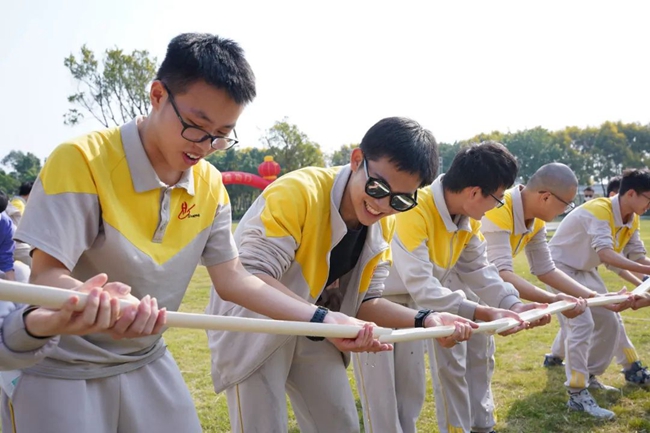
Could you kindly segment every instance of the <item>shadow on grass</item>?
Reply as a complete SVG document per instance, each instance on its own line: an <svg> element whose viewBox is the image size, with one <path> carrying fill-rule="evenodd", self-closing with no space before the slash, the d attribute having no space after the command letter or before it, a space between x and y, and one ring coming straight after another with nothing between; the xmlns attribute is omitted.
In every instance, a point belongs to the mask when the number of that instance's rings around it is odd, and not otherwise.
<svg viewBox="0 0 650 433"><path fill-rule="evenodd" d="M608 423L614 423L618 421L606 421L598 420L586 414L572 411L567 408L568 395L564 386L565 376L563 367L544 368L540 366L536 371L536 375L539 379L539 391L528 394L523 398L513 403L502 421L502 426L498 432L507 433L544 433L548 432L559 433L585 433L592 432L600 426L604 426ZM590 391L601 407L612 410L618 403L623 395L619 392ZM544 385L543 375L547 377Z"/></svg>

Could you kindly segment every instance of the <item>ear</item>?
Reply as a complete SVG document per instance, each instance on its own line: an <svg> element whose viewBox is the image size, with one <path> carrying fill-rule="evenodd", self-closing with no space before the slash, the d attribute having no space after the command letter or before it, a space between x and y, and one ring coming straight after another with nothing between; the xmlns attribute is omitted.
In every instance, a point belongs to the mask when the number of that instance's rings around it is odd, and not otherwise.
<svg viewBox="0 0 650 433"><path fill-rule="evenodd" d="M163 105L166 100L167 96L167 92L161 81L157 80L152 82L150 92L150 98L152 109L157 110Z"/></svg>
<svg viewBox="0 0 650 433"><path fill-rule="evenodd" d="M363 151L359 148L354 148L350 156L350 163L352 171L356 172L358 169L362 168L361 166L363 163L364 156Z"/></svg>
<svg viewBox="0 0 650 433"><path fill-rule="evenodd" d="M474 187L467 187L460 193L462 194L466 194L467 199L473 199L477 197L478 196L482 196L482 192L481 188L477 186L472 186Z"/></svg>

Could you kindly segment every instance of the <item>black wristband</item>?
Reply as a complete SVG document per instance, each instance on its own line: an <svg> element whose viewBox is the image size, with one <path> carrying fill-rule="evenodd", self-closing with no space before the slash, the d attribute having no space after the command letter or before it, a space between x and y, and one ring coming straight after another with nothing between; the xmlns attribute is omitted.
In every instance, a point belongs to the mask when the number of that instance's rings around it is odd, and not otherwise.
<svg viewBox="0 0 650 433"><path fill-rule="evenodd" d="M326 307L319 306L318 307L310 321L310 322L315 323L323 323L325 317L329 311ZM307 336L307 338L313 341L322 341L326 338L323 337Z"/></svg>
<svg viewBox="0 0 650 433"><path fill-rule="evenodd" d="M415 318L414 327L418 328L419 327L425 327L424 322L427 316L432 313L432 310L426 309L422 309L416 314Z"/></svg>
<svg viewBox="0 0 650 433"><path fill-rule="evenodd" d="M22 315L24 328L27 335L31 337L31 338L40 339L49 339L53 337L54 336L36 336L30 333L25 323L25 319L28 314L35 310L39 308L40 307L33 305L29 305L24 311Z"/></svg>

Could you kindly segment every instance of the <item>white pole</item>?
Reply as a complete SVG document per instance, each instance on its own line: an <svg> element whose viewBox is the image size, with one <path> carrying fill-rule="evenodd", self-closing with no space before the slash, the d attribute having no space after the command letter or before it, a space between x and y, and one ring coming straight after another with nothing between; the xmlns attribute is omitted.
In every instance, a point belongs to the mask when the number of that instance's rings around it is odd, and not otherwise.
<svg viewBox="0 0 650 433"><path fill-rule="evenodd" d="M167 312L166 327L175 327L196 329L267 333L273 334L309 336L316 336L330 338L355 338L361 328L353 325L342 325L300 322L265 319L259 319L174 312ZM64 289L0 280L0 299L6 301L25 304L42 306L47 308L58 309L74 294L79 297L78 310L82 309L89 295ZM376 327L373 331L375 335L384 335L392 333L392 329ZM127 301L121 300L121 307L124 308L132 304Z"/></svg>
<svg viewBox="0 0 650 433"><path fill-rule="evenodd" d="M426 328L412 328L396 330L391 334L380 336L379 341L386 343L393 343L407 341L412 341L422 339L449 337L454 331L454 326L442 326L444 327ZM549 305L546 309L537 309L525 312L519 315L526 321L533 321L537 320L546 314L551 314L568 310L574 307L574 303L566 301L559 301ZM502 333L517 326L520 323L513 319L500 319L490 322L479 323L479 327L473 330L473 333ZM623 302L628 299L629 295L614 295L587 299L588 306L591 307L615 304ZM644 282L630 293L639 295L650 291L650 279Z"/></svg>

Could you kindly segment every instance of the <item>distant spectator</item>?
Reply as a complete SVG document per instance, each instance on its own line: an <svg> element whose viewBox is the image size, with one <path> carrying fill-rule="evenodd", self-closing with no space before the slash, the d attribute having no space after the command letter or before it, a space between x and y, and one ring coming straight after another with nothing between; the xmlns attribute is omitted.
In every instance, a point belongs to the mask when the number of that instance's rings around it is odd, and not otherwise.
<svg viewBox="0 0 650 433"><path fill-rule="evenodd" d="M594 198L594 191L591 187L587 186L583 191L584 200L585 202L590 200Z"/></svg>
<svg viewBox="0 0 650 433"><path fill-rule="evenodd" d="M0 278L10 280L17 280L14 264L14 252L15 244L13 238L15 230L15 226L5 211L8 205L8 196L2 191L0 191ZM20 279L24 281L26 276L24 272L19 272ZM25 270L21 266L21 271Z"/></svg>
<svg viewBox="0 0 650 433"><path fill-rule="evenodd" d="M24 182L20 185L18 194L12 198L7 208L6 212L13 222L16 227L17 227L24 212L25 207L33 186L33 182ZM14 254L15 259L31 267L30 245L22 242L16 242Z"/></svg>
<svg viewBox="0 0 650 433"><path fill-rule="evenodd" d="M20 185L18 194L11 199L10 204L16 210L12 212L9 212L15 225L17 226L19 222L20 218L24 212L25 207L33 186L33 182L24 182ZM18 220L15 219L17 216Z"/></svg>
<svg viewBox="0 0 650 433"><path fill-rule="evenodd" d="M616 176L612 178L611 178L607 186L607 197L612 197L618 194L618 192L620 188L621 180L621 176Z"/></svg>

